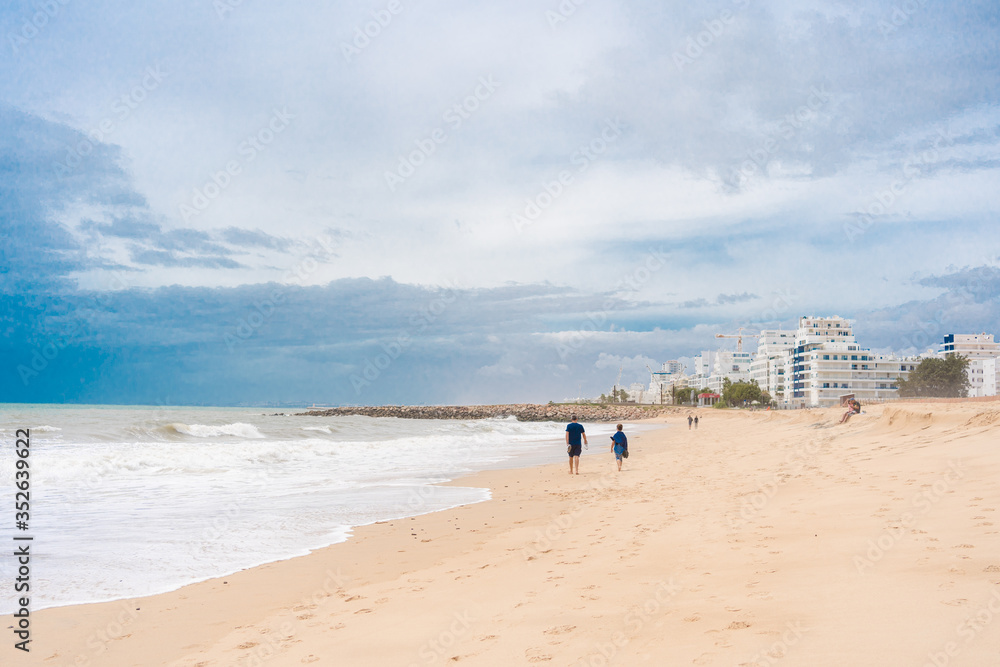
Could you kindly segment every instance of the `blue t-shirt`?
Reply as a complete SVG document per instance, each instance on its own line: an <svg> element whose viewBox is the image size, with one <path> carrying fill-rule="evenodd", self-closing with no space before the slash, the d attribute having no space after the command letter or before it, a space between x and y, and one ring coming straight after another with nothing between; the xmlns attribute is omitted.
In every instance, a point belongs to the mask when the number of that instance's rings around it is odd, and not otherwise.
<svg viewBox="0 0 1000 667"><path fill-rule="evenodd" d="M623 447L627 447L627 438L623 431L616 431L612 438L616 444L620 445Z"/></svg>
<svg viewBox="0 0 1000 667"><path fill-rule="evenodd" d="M573 445L582 445L582 435L585 431L583 425L576 422L572 422L567 425L566 430L569 435L568 444Z"/></svg>

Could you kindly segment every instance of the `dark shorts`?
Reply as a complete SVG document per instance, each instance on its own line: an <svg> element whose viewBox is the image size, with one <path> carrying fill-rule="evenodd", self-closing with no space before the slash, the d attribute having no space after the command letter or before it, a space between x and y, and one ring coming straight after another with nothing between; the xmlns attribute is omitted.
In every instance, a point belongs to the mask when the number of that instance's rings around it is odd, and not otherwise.
<svg viewBox="0 0 1000 667"><path fill-rule="evenodd" d="M575 445L569 445L570 448L568 454L570 457L577 456L581 456L582 448L582 444L577 444Z"/></svg>

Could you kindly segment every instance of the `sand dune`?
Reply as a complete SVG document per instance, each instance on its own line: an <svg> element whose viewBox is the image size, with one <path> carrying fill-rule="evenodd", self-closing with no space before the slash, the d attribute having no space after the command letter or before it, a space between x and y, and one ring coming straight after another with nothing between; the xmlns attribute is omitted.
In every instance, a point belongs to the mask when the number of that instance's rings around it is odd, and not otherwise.
<svg viewBox="0 0 1000 667"><path fill-rule="evenodd" d="M897 403L875 407L839 426L840 409L755 413L703 410L699 431L689 430L683 416L660 420L671 427L633 439L624 472L616 473L610 452L583 457L580 476L568 476L564 464L486 473L456 483L491 487L492 502L358 529L353 540L307 556L142 600L43 611L35 614L35 642L27 664L50 665L474 665L1000 665L1000 403Z"/></svg>

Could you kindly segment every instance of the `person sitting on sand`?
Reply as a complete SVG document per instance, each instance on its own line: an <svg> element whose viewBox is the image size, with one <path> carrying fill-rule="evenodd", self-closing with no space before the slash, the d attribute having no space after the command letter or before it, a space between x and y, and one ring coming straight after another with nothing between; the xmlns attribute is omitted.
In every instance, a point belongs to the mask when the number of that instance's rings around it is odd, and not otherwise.
<svg viewBox="0 0 1000 667"><path fill-rule="evenodd" d="M579 474L579 459L582 450L581 437L583 444L587 444L587 438L583 425L577 423L577 415L571 415L571 423L567 424L565 437L567 445L567 452L569 456L569 460L570 474Z"/></svg>
<svg viewBox="0 0 1000 667"><path fill-rule="evenodd" d="M628 445L626 436L623 432L623 424L617 424L617 432L611 436L612 442L612 449L615 455L619 473L622 467L623 457L626 454Z"/></svg>
<svg viewBox="0 0 1000 667"><path fill-rule="evenodd" d="M860 403L853 399L847 401L848 409L843 415L839 423L842 424L847 422L852 415L860 413Z"/></svg>

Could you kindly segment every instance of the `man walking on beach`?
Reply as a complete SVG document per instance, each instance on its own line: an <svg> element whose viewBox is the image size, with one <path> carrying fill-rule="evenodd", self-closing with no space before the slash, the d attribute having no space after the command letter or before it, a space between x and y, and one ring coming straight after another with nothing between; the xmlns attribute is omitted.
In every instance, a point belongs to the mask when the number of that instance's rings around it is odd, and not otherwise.
<svg viewBox="0 0 1000 667"><path fill-rule="evenodd" d="M570 474L579 474L579 459L582 450L581 439L583 444L587 444L587 438L584 427L577 422L577 416L573 415L570 422L566 428L566 440L569 459Z"/></svg>
<svg viewBox="0 0 1000 667"><path fill-rule="evenodd" d="M688 426L689 426L689 430L691 430L692 426L693 419L691 415L689 414L687 418Z"/></svg>

